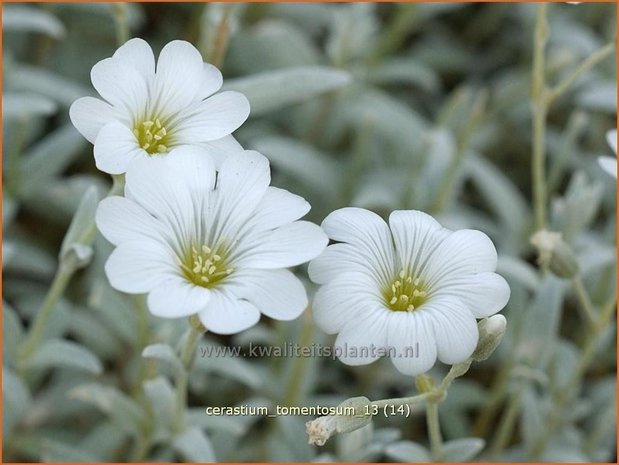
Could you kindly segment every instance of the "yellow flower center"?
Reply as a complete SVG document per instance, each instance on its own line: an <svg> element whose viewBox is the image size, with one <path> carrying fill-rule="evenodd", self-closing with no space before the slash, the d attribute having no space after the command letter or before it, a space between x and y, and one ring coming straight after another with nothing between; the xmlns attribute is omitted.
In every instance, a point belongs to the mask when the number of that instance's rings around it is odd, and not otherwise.
<svg viewBox="0 0 619 465"><path fill-rule="evenodd" d="M413 311L419 308L423 303L427 301L428 293L423 287L419 277L416 278L407 273L405 270L401 270L397 277L392 283L391 287L385 290L383 293L388 308L394 311Z"/></svg>
<svg viewBox="0 0 619 465"><path fill-rule="evenodd" d="M161 122L158 117L153 120L144 121L135 125L133 132L141 148L151 155L163 153L167 152L169 147L170 137L166 128Z"/></svg>
<svg viewBox="0 0 619 465"><path fill-rule="evenodd" d="M221 253L217 253L206 245L203 245L199 248L192 246L190 251L186 255L185 260L179 259L179 264L185 277L194 284L202 287L211 288L228 276L233 272L233 269L226 266L225 259Z"/></svg>

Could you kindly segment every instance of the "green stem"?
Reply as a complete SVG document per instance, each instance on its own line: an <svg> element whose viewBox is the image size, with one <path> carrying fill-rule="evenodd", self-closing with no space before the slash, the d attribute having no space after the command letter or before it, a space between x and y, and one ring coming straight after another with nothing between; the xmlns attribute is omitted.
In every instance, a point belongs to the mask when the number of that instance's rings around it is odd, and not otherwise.
<svg viewBox="0 0 619 465"><path fill-rule="evenodd" d="M572 280L573 285L580 304L578 307L581 311L583 315L583 319L587 321L589 325L594 326L597 324L598 317L596 312L591 301L589 294L583 282L580 274L577 274Z"/></svg>
<svg viewBox="0 0 619 465"><path fill-rule="evenodd" d="M592 54L585 60L574 70L558 84L554 88L550 89L547 95L547 102L549 105L565 92L583 75L609 56L613 54L615 47L615 43L609 43Z"/></svg>
<svg viewBox="0 0 619 465"><path fill-rule="evenodd" d="M478 95L474 103L465 127L461 130L456 142L456 148L446 174L442 179L438 192L437 199L432 209L433 211L438 212L443 210L451 194L459 173L464 154L470 143L471 138L477 125L478 125L484 114L487 97L487 93L482 91Z"/></svg>
<svg viewBox="0 0 619 465"><path fill-rule="evenodd" d="M426 406L426 413L427 425L430 442L432 460L435 462L440 462L444 460L443 447L439 421L438 404L434 401L429 401Z"/></svg>
<svg viewBox="0 0 619 465"><path fill-rule="evenodd" d="M426 393L420 394L413 396L403 398L399 398L383 399L371 402L370 405L380 408L387 406L396 406L407 405L411 406L416 405L423 403L436 396L436 392L428 392Z"/></svg>
<svg viewBox="0 0 619 465"><path fill-rule="evenodd" d="M230 21L233 5L225 5L222 17L218 25L213 39L214 41L213 45L208 56L208 61L218 68L222 66L229 42L230 30Z"/></svg>
<svg viewBox="0 0 619 465"><path fill-rule="evenodd" d="M129 40L129 29L127 19L127 5L122 2L115 2L111 4L115 23L116 29L117 44L119 47Z"/></svg>
<svg viewBox="0 0 619 465"><path fill-rule="evenodd" d="M304 377L305 365L308 359L307 357L298 357L294 359L294 363L289 375L283 402L283 406L293 406L297 401L298 396L300 392L301 384ZM299 344L303 347L310 345L313 339L314 331L314 326L309 316L309 312L304 312L303 323L299 340Z"/></svg>
<svg viewBox="0 0 619 465"><path fill-rule="evenodd" d="M24 365L32 355L40 343L47 323L65 292L70 281L77 270L73 255L69 255L69 258L62 258L47 294L40 309L37 313L31 329L26 339L19 350L18 359L18 364L22 370ZM79 239L80 244L91 245L96 235L96 224L93 216L90 226L86 228L86 232ZM116 175L113 179L113 185L108 194L109 197L122 191L124 179Z"/></svg>
<svg viewBox="0 0 619 465"><path fill-rule="evenodd" d="M532 105L533 111L533 151L532 170L535 226L536 230L544 229L546 218L545 156L545 139L547 114L546 81L545 49L548 37L548 27L547 16L548 4L540 3L538 7L534 40Z"/></svg>
<svg viewBox="0 0 619 465"><path fill-rule="evenodd" d="M505 397L508 385L509 374L513 365L513 361L507 359L504 364L502 364L490 390L490 392L487 405L476 420L474 428L474 436L485 437L488 430L497 412L497 410L502 401Z"/></svg>
<svg viewBox="0 0 619 465"><path fill-rule="evenodd" d="M587 120L580 111L576 111L570 118L568 122L567 128L563 136L559 151L552 163L547 183L549 196L558 189L561 180L568 162L573 158L576 141L583 131L587 124Z"/></svg>
<svg viewBox="0 0 619 465"><path fill-rule="evenodd" d="M25 342L20 348L18 358L18 364L21 368L32 355L38 346L43 336L46 325L63 294L75 271L75 267L61 263L58 269L42 305L36 316L34 323Z"/></svg>
<svg viewBox="0 0 619 465"><path fill-rule="evenodd" d="M418 5L412 4L405 4L394 3L395 10L391 15L389 21L382 34L378 45L371 54L368 60L369 64L375 64L383 58L399 48L408 35L412 32L417 14Z"/></svg>
<svg viewBox="0 0 619 465"><path fill-rule="evenodd" d="M352 203L356 192L356 188L362 175L366 161L367 155L368 140L371 138L373 125L369 118L365 118L355 136L355 141L349 163L348 168L348 175L343 188L343 194L346 204Z"/></svg>
<svg viewBox="0 0 619 465"><path fill-rule="evenodd" d="M180 356L180 360L184 369L182 372L177 375L176 384L176 411L175 428L177 432L185 430L185 413L187 406L187 401L189 373L198 342L204 332L192 325L191 324L184 337L184 344Z"/></svg>
<svg viewBox="0 0 619 465"><path fill-rule="evenodd" d="M140 354L145 347L150 343L150 329L148 311L146 304L144 295L134 296L134 301L136 313L137 333L137 346ZM142 386L145 379L147 379L148 373L149 362L141 357L138 375L133 388L133 394L136 398L142 396Z"/></svg>
<svg viewBox="0 0 619 465"><path fill-rule="evenodd" d="M506 410L499 424L498 428L490 454L490 457L494 460L496 460L510 440L517 417L520 409L521 395L521 390L518 393L511 397L510 401Z"/></svg>

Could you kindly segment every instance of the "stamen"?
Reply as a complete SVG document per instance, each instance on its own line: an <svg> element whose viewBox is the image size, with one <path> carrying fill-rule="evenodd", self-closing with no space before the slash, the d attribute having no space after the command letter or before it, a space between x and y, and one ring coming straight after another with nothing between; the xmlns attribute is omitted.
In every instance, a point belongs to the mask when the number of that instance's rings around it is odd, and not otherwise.
<svg viewBox="0 0 619 465"><path fill-rule="evenodd" d="M167 152L169 144L168 132L161 120L158 117L153 120L142 121L142 122L135 125L133 132L137 140L140 147L151 155L161 153Z"/></svg>
<svg viewBox="0 0 619 465"><path fill-rule="evenodd" d="M394 311L414 311L420 307L427 299L429 293L424 289L419 277L414 277L403 268L398 273L391 285L384 291L385 300L389 308Z"/></svg>
<svg viewBox="0 0 619 465"><path fill-rule="evenodd" d="M176 258L181 270L187 279L196 285L204 287L212 287L233 272L233 268L223 268L225 265L225 260L221 254L214 253L213 249L205 245L192 246L184 261L180 256Z"/></svg>

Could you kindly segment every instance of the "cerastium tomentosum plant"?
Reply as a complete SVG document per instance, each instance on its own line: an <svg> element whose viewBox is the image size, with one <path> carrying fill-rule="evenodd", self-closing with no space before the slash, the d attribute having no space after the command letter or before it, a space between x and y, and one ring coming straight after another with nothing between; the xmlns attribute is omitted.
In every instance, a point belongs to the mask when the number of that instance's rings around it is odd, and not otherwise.
<svg viewBox="0 0 619 465"><path fill-rule="evenodd" d="M164 4L58 5L52 11L33 5L3 9L3 31L25 37L6 41L3 115L5 164L3 198L3 436L5 461L282 461L450 461L607 460L614 456L616 387L613 320L616 300L615 161L604 139L616 153L615 107L614 5L522 5L508 10L454 3L300 5L286 2L277 5L210 3L171 7ZM498 27L460 28L470 21L516 24L535 32L531 41L514 41ZM90 79L97 97L88 97L86 63L92 57ZM76 50L74 39L87 25L89 36ZM66 229L56 262L51 246ZM112 187L104 200L106 174L112 175ZM139 29L149 39L130 38Z"/></svg>

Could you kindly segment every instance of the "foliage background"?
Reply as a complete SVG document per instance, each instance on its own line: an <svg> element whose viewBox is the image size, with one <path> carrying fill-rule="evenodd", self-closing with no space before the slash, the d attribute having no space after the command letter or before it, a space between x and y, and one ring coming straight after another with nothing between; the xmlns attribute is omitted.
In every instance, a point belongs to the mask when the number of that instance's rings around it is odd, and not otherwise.
<svg viewBox="0 0 619 465"><path fill-rule="evenodd" d="M513 297L505 311L509 330L498 352L455 382L440 409L445 439L476 438L449 444L449 460L484 460L615 461L616 401L616 334L614 322L599 332L589 353L583 354L587 332L579 314L573 283L540 272L529 239L532 229L531 184L531 70L535 4L259 4L56 4L3 5L3 460L8 461L244 460L249 461L427 461L424 411L413 411L411 418L377 418L370 427L333 438L323 449L308 445L302 417L208 417L202 412L205 405L335 405L349 397L364 395L371 399L413 395L415 383L395 370L387 359L366 367L349 367L330 359L197 358L190 376L188 428L176 432L170 420L175 409L170 364L140 355L144 346L157 342L176 347L187 321L141 320L140 302L111 290L101 270L110 246L97 236L91 265L77 273L45 329L45 341L28 367L18 365L16 354L54 276L62 240L82 197L103 196L111 182L94 168L92 148L69 123L68 107L77 97L95 93L88 82L91 65L113 53L124 28L148 41L157 52L168 41L182 37L198 46L205 58L222 66L226 88L244 91L253 105L249 121L235 134L244 147L259 150L272 160L273 184L304 196L313 206L308 218L319 223L329 211L347 205L363 206L385 216L393 209L412 208L431 212L448 228L478 228L491 236L500 252L499 270L510 282ZM585 285L597 307L616 296L615 181L599 168L595 157L611 153L604 134L616 124L616 61L611 57L584 75L550 110L547 138L551 228L562 233L577 254ZM609 3L570 5L558 3L549 8L548 80L555 83L603 44L615 41L616 5ZM208 334L202 344L229 345L332 342L313 326L309 310L296 322L279 323L263 318L257 327L230 338ZM436 366L432 374L443 374L446 367ZM496 441L504 430L505 448Z"/></svg>

